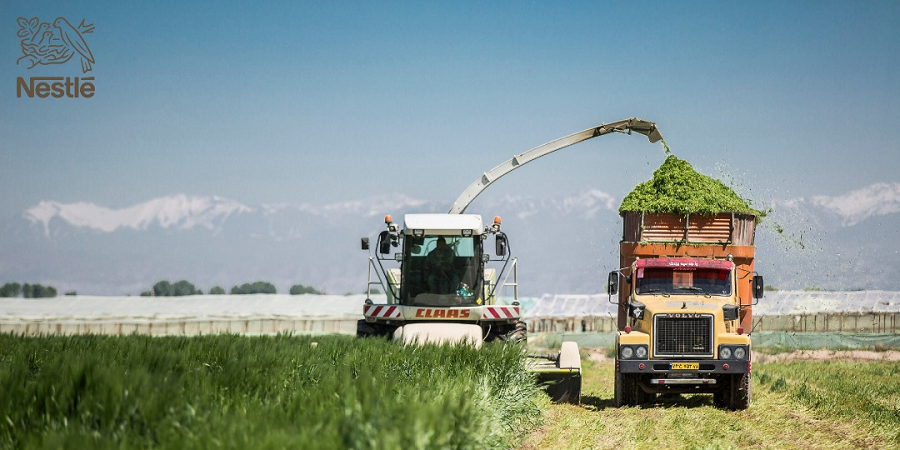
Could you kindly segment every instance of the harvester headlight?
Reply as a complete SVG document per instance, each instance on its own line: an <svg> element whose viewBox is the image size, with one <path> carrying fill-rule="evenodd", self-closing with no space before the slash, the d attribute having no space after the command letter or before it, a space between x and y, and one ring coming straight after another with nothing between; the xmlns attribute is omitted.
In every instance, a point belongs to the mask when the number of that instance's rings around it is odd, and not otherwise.
<svg viewBox="0 0 900 450"><path fill-rule="evenodd" d="M622 346L620 350L620 353L621 359L631 359L634 355L634 349L630 346Z"/></svg>
<svg viewBox="0 0 900 450"><path fill-rule="evenodd" d="M721 347L719 353L719 358L722 359L730 359L732 356L732 351L730 347Z"/></svg>
<svg viewBox="0 0 900 450"><path fill-rule="evenodd" d="M747 351L745 347L736 347L733 352L735 359L739 359L741 360L746 359L747 355Z"/></svg>
<svg viewBox="0 0 900 450"><path fill-rule="evenodd" d="M462 229L461 232L462 236L467 237L471 237L473 234L473 230L471 229Z"/></svg>
<svg viewBox="0 0 900 450"><path fill-rule="evenodd" d="M646 346L640 345L642 346L637 346L635 349L635 355L637 359L646 359L648 354L648 350Z"/></svg>
<svg viewBox="0 0 900 450"><path fill-rule="evenodd" d="M424 235L424 229L414 229L413 231L413 235L416 237L423 237Z"/></svg>

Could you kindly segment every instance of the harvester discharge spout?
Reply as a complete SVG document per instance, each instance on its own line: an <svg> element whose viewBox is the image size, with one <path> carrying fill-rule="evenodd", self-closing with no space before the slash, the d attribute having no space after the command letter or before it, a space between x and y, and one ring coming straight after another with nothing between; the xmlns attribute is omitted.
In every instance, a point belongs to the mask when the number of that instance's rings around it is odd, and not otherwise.
<svg viewBox="0 0 900 450"><path fill-rule="evenodd" d="M583 141L614 132L630 134L634 132L647 136L651 143L655 143L663 139L655 123L642 120L633 117L628 119L601 125L562 137L529 150L510 159L485 173L466 188L454 203L448 212L450 214L462 214L473 200L485 189L491 184L508 173L532 161L561 149Z"/></svg>

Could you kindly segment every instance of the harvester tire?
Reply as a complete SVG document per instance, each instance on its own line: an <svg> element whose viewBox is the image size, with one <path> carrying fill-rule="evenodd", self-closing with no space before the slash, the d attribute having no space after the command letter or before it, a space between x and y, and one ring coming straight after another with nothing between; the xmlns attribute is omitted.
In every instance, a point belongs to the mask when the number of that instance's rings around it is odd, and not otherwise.
<svg viewBox="0 0 900 450"><path fill-rule="evenodd" d="M376 336L377 332L374 326L370 324L363 319L357 321L357 330L356 334L357 338L373 337Z"/></svg>
<svg viewBox="0 0 900 450"><path fill-rule="evenodd" d="M368 323L366 320L362 319L357 322L357 338L384 338L390 340L393 333L393 329L378 324Z"/></svg>
<svg viewBox="0 0 900 450"><path fill-rule="evenodd" d="M527 330L521 330L517 329L510 333L507 338L507 341L518 344L520 343L523 344L527 343Z"/></svg>
<svg viewBox="0 0 900 450"><path fill-rule="evenodd" d="M744 410L748 408L750 404L751 396L750 374L732 375L729 388L730 398L730 403L729 408L733 410Z"/></svg>

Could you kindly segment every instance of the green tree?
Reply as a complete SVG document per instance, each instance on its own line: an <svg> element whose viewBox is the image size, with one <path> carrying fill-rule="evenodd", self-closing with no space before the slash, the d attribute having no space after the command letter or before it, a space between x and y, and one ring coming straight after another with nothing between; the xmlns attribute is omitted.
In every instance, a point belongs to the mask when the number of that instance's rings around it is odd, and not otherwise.
<svg viewBox="0 0 900 450"><path fill-rule="evenodd" d="M258 281L253 283L245 283L240 286L233 286L231 290L231 294L241 295L254 294L277 294L275 286L271 283L262 281Z"/></svg>
<svg viewBox="0 0 900 450"><path fill-rule="evenodd" d="M5 283L0 289L0 297L19 297L22 292L22 286L18 283Z"/></svg>
<svg viewBox="0 0 900 450"><path fill-rule="evenodd" d="M209 290L209 294L212 295L225 295L226 291L222 287L218 286L214 286Z"/></svg>
<svg viewBox="0 0 900 450"><path fill-rule="evenodd" d="M173 284L171 294L173 296L202 295L202 292L198 289L191 283L185 280L180 280Z"/></svg>
<svg viewBox="0 0 900 450"><path fill-rule="evenodd" d="M162 296L169 296L172 291L172 287L170 282L166 280L163 280L156 283L152 288L153 296L161 297Z"/></svg>
<svg viewBox="0 0 900 450"><path fill-rule="evenodd" d="M173 284L166 280L158 281L153 287L152 290L152 296L177 296L200 295L203 292L196 288L195 285L185 280L179 280Z"/></svg>
<svg viewBox="0 0 900 450"><path fill-rule="evenodd" d="M25 283L22 287L23 298L49 298L57 296L57 291L54 287L50 286L44 286L40 284L31 284Z"/></svg>
<svg viewBox="0 0 900 450"><path fill-rule="evenodd" d="M290 295L300 295L307 294L320 295L324 295L324 292L318 290L311 286L306 286L302 284L296 284L290 288Z"/></svg>

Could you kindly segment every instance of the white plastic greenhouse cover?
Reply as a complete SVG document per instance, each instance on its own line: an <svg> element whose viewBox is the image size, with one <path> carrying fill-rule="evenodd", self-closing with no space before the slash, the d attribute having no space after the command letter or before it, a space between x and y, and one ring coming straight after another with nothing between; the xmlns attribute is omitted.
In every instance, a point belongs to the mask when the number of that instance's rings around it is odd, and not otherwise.
<svg viewBox="0 0 900 450"><path fill-rule="evenodd" d="M246 319L261 318L360 319L365 295L338 296L334 295L284 295L209 295L182 297L124 297L66 296L47 299L0 299L0 319L25 320L110 320L123 318L143 320L237 318ZM753 309L754 316L799 315L829 313L900 313L900 291L851 291L843 292L775 291L767 293ZM607 295L546 294L540 298L519 298L525 318L616 317L616 305L609 303ZM383 295L372 299L377 302L384 302Z"/></svg>
<svg viewBox="0 0 900 450"><path fill-rule="evenodd" d="M771 291L765 293L765 297L753 308L753 315L758 316L796 315L830 313L900 313L900 292L892 291ZM563 294L546 294L525 311L524 318L608 317L616 317L618 305L610 303L606 294L583 295Z"/></svg>

